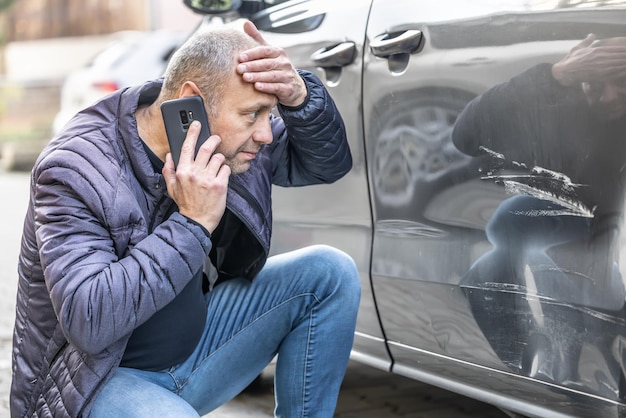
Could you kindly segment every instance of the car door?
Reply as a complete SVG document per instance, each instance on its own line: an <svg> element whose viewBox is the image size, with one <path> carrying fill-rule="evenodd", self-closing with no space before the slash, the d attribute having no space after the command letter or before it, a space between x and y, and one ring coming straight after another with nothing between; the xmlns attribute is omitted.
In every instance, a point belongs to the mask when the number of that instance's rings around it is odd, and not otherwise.
<svg viewBox="0 0 626 418"><path fill-rule="evenodd" d="M600 123L592 130L586 103L573 103L595 87L598 103L608 97L596 81L570 83L567 87L556 83L550 68L592 32L600 39L626 36L626 16L623 2L598 2L374 0L367 29L363 82L363 121L374 221L372 281L381 320L393 360L393 371L494 403L508 409L544 416L550 409L583 416L611 416L623 409L624 309L624 290L619 255L623 250L623 205L624 129L616 138L606 138L605 126L615 126L618 133L623 120ZM612 62L622 73L612 94L625 98L624 61L617 58ZM606 114L617 114L625 109L618 106Z"/></svg>
<svg viewBox="0 0 626 418"><path fill-rule="evenodd" d="M323 243L334 246L351 255L357 263L362 283L362 294L353 354L370 363L387 370L390 363L376 310L369 277L371 249L371 215L361 117L361 79L364 36L371 0L361 0L346 2L334 2L326 0L293 0L256 14L252 19L268 42L283 48L297 68L312 71L322 80L336 103L344 119L353 159L353 168L346 176L334 184L296 188L273 188L274 223L272 245L272 252L277 253L312 244Z"/></svg>

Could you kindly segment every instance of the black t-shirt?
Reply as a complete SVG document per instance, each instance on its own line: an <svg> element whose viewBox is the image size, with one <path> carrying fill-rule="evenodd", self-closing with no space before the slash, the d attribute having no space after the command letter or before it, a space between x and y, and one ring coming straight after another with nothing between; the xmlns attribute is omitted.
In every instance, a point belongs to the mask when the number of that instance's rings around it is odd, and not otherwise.
<svg viewBox="0 0 626 418"><path fill-rule="evenodd" d="M183 290L168 304L156 313L147 321L134 330L128 343L122 359L121 366L145 370L155 371L164 370L185 360L193 351L197 345L202 335L206 320L207 308L203 292L203 272L202 267ZM156 172L161 172L164 163L144 144L144 146ZM172 201L170 208L170 214L178 209Z"/></svg>

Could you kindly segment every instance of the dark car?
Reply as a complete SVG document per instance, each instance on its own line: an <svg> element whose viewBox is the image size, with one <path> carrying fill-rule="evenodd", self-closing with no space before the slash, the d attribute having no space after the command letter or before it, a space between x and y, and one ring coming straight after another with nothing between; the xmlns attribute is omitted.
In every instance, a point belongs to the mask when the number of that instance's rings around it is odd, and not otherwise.
<svg viewBox="0 0 626 418"><path fill-rule="evenodd" d="M258 26L269 43L283 47L297 67L315 72L326 84L345 120L354 161L353 170L336 184L298 189L274 189L273 253L317 243L327 243L348 252L359 265L363 292L353 353L356 360L472 397L524 416L620 417L626 414L626 352L625 267L624 196L626 177L626 1L564 1L320 0L293 0L277 5L246 1L231 3Z"/></svg>

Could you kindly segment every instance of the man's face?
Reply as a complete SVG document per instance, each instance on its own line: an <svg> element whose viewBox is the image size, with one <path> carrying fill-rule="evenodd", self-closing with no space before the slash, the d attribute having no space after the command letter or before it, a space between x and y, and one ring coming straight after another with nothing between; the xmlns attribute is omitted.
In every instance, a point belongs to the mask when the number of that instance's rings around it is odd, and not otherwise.
<svg viewBox="0 0 626 418"><path fill-rule="evenodd" d="M626 115L626 78L602 82L593 82L583 83L582 87L588 102L592 108L595 114L605 119L610 120L617 119Z"/></svg>
<svg viewBox="0 0 626 418"><path fill-rule="evenodd" d="M239 75L233 72L226 85L224 98L218 103L215 116L209 119L211 133L221 136L222 141L215 151L224 155L226 159L225 164L229 166L232 173L242 173L249 169L251 160L255 158L262 145L270 144L273 139L269 118L272 108L276 106L278 100L275 96L257 91L252 84L244 82Z"/></svg>
<svg viewBox="0 0 626 418"><path fill-rule="evenodd" d="M608 70L606 77L582 83L582 88L587 100L593 111L597 116L606 120L613 120L626 116L626 77L624 76L626 63L624 60L624 50L626 47L626 37L614 37L595 41L591 46L593 48L598 47L602 47L606 50L603 54L611 56L611 62L602 62L602 65Z"/></svg>

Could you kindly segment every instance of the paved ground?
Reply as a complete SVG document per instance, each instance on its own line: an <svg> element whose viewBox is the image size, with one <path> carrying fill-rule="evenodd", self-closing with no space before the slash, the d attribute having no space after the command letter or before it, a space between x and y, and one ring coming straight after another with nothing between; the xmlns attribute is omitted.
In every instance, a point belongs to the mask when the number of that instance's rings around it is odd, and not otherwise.
<svg viewBox="0 0 626 418"><path fill-rule="evenodd" d="M339 399L335 418L465 418L469 417L492 418L503 418L507 416L498 409L435 387L371 368L352 361L349 366ZM202 418L266 418L273 417L272 376L272 369L269 368L264 372L262 382L257 390L242 394L232 402Z"/></svg>
<svg viewBox="0 0 626 418"><path fill-rule="evenodd" d="M340 395L336 418L393 418L397 417L414 418L459 418L463 417L504 418L504 414L494 408L440 389L377 370L355 363L351 363ZM0 229L2 236L0 243L0 418L9 417L8 401L11 373L10 357L16 283L16 268L22 224L28 196L28 178L27 174L4 173L0 170L0 195L3 202L0 206ZM272 384L273 372L272 367L268 367L262 376L261 381L257 388L241 395L231 402L203 418L263 418L272 417L273 405Z"/></svg>

